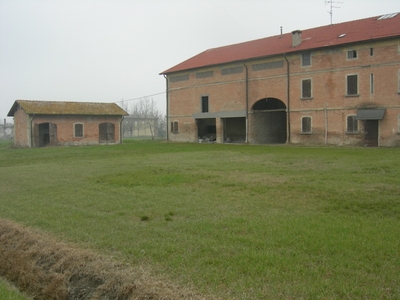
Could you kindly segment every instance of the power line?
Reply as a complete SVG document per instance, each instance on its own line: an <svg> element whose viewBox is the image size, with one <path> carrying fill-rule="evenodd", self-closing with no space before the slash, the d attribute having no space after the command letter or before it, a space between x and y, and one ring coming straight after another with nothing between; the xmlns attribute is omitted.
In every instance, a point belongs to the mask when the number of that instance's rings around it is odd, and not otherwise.
<svg viewBox="0 0 400 300"><path fill-rule="evenodd" d="M139 100L145 98L159 95L167 93L165 92L166 91L154 94L143 96L135 98L125 100L125 99L120 100L122 101L117 101L114 103L121 103L130 101Z"/></svg>

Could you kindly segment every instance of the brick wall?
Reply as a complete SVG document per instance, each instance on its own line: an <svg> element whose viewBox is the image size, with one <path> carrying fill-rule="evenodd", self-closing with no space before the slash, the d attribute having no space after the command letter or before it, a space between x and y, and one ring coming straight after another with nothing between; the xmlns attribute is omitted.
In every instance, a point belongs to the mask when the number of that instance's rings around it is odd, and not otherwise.
<svg viewBox="0 0 400 300"><path fill-rule="evenodd" d="M400 104L399 84L400 58L400 39L357 44L344 47L331 47L311 52L311 66L302 66L301 53L290 54L286 56L289 63L289 100L287 94L287 63L284 55L240 63L211 67L169 75L168 127L174 121L179 122L179 133L170 133L169 139L173 141L197 141L197 125L193 114L201 113L201 96L209 96L209 116L213 117L212 113L246 111L246 87L247 89L247 104L249 115L249 124L254 124L251 119L253 105L262 99L269 98L279 99L286 107L290 106L287 137L290 137L290 143L312 144L362 145L364 136L363 120L358 121L358 133L348 133L346 124L348 115L357 115L357 108L372 107L386 108L385 117L379 121L379 146L400 146L399 126ZM347 75L357 75L358 83L357 95L347 96ZM311 98L302 99L302 82L305 78L311 80ZM303 116L312 117L312 131L306 134L302 133L301 122ZM262 126L253 126L253 132L249 132L249 142L262 130ZM225 123L220 121L224 116L216 115L217 132L224 132L218 128ZM357 58L349 59L347 54L349 50L357 52ZM185 75L184 80L175 81L173 77ZM235 71L226 75L221 74L228 69ZM224 142L223 138L219 135L216 142ZM371 90L371 74L373 74L373 90ZM265 69L254 67L254 65L267 66ZM204 79L199 73L208 74Z"/></svg>
<svg viewBox="0 0 400 300"><path fill-rule="evenodd" d="M23 110L19 110L15 112L14 119L15 132L14 143L15 147L36 147L41 146L41 143L38 130L40 124L47 123L55 124L56 130L56 140L50 144L53 145L84 145L99 144L99 125L102 123L110 123L114 125L114 140L109 143L120 143L120 126L121 116L82 116L78 115L74 116L46 115L27 116ZM83 137L75 137L74 125L78 123L83 125ZM31 128L33 129L31 134Z"/></svg>

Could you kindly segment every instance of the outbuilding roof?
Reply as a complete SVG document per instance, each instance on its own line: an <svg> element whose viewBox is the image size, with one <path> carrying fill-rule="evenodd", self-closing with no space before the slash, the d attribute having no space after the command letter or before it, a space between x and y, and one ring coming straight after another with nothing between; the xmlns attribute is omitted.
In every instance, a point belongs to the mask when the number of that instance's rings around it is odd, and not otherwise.
<svg viewBox="0 0 400 300"><path fill-rule="evenodd" d="M385 15L330 25L299 31L301 35L301 44L295 47L292 46L292 33L288 33L236 44L215 48L209 49L171 68L164 71L159 74L166 74L203 67L223 64L265 57L287 53L305 51L313 49L343 45L379 39L391 38L400 36L400 13L393 13Z"/></svg>
<svg viewBox="0 0 400 300"><path fill-rule="evenodd" d="M13 116L19 107L23 110L28 114L58 115L125 115L129 114L126 112L115 103L103 103L81 102L50 101L17 100L16 100L13 105L8 114L9 117Z"/></svg>

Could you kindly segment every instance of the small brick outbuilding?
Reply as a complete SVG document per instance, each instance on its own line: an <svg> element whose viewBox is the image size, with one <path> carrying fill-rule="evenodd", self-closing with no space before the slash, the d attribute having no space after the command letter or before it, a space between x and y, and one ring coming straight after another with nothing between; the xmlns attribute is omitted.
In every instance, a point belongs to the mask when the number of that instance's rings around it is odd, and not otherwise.
<svg viewBox="0 0 400 300"><path fill-rule="evenodd" d="M33 147L79 145L108 144L117 144L122 142L121 125L124 116L129 115L115 103L64 102L58 101L44 101L16 100L13 105L8 114L9 117L14 117L14 146L19 147Z"/></svg>

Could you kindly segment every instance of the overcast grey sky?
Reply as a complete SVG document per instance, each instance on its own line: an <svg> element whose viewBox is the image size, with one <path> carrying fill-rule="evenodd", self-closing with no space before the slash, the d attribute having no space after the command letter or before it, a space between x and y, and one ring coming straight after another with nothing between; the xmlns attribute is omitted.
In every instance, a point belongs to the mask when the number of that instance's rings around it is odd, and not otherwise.
<svg viewBox="0 0 400 300"><path fill-rule="evenodd" d="M117 102L123 99L128 103L133 103L133 99L149 96L156 102L160 110L165 111L165 80L159 73L207 49L279 34L281 25L284 33L299 29L306 29L330 24L330 5L323 0L118 0L0 0L0 119L4 119L16 99L40 100L63 100L97 102ZM333 23L337 23L400 11L400 0L339 0L334 2Z"/></svg>

